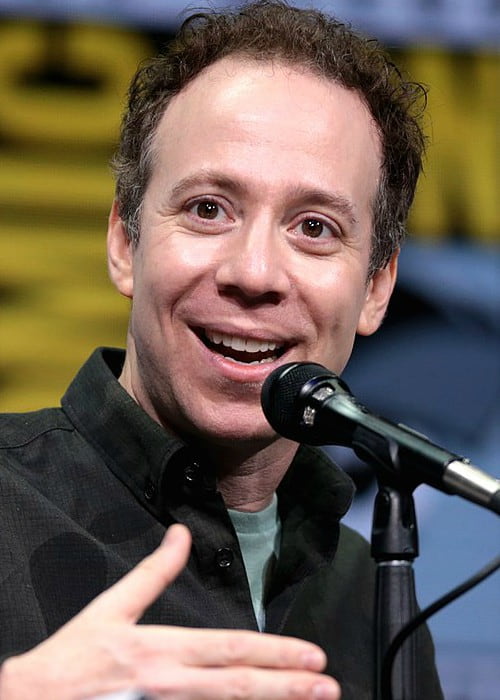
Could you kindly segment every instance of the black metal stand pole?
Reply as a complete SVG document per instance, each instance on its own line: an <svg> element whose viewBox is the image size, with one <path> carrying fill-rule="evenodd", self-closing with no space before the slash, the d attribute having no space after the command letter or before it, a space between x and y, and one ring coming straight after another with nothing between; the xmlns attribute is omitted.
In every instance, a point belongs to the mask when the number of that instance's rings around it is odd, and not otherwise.
<svg viewBox="0 0 500 700"><path fill-rule="evenodd" d="M375 502L372 533L372 555L377 563L375 625L376 674L375 683L375 700L420 700L417 686L418 680L417 657L414 636L410 636L405 642L395 658L392 676L392 697L383 696L381 685L381 672L384 656L390 643L403 626L417 614L413 561L418 554L418 537L415 512L412 492L397 489L379 482L379 489Z"/></svg>

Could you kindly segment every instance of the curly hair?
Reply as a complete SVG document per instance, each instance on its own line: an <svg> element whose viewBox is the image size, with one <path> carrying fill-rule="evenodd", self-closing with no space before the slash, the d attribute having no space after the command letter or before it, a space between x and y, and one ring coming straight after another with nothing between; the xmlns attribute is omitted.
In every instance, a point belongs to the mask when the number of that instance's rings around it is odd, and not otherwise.
<svg viewBox="0 0 500 700"><path fill-rule="evenodd" d="M175 38L160 55L148 60L137 72L130 85L127 107L122 120L120 142L112 163L116 178L116 195L119 213L125 224L129 239L134 246L139 241L141 207L153 164L153 142L159 122L172 97L178 93L206 67L229 55L237 55L259 61L276 60L305 68L346 88L357 92L368 108L377 126L382 146L382 164L377 193L373 203L373 221L370 274L385 266L404 238L408 213L422 166L425 138L421 125L421 116L426 103L426 90L421 84L405 80L383 47L375 40L366 38L353 31L351 27L319 11L295 8L280 0L259 0L243 5L238 11L195 13L184 22Z"/></svg>

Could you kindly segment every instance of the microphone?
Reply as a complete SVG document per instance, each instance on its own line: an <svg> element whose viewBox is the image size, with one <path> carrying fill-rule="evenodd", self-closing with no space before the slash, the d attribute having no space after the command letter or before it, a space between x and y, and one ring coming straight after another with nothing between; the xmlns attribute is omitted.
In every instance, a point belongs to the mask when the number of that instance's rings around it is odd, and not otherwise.
<svg viewBox="0 0 500 700"><path fill-rule="evenodd" d="M471 464L469 460L440 447L418 432L404 425L391 422L368 411L351 393L348 385L335 374L320 364L295 362L280 366L267 377L262 388L261 403L266 418L277 433L289 439L311 445L335 444L350 447L362 460L379 465L388 477L398 483L402 481L413 489L423 482L446 493L458 495L500 514L500 481Z"/></svg>

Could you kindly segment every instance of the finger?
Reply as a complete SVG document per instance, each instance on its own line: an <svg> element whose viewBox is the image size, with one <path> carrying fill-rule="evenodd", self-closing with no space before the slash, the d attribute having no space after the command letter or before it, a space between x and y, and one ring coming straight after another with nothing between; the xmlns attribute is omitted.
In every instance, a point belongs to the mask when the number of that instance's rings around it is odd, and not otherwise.
<svg viewBox="0 0 500 700"><path fill-rule="evenodd" d="M339 700L341 696L340 686L335 679L325 675L301 671L275 671L245 667L205 669L192 669L188 672L174 671L159 667L157 675L154 669L150 669L149 675L151 679L156 677L156 682L147 685L146 694L150 693L157 697L172 700L234 700L235 698L253 700Z"/></svg>
<svg viewBox="0 0 500 700"><path fill-rule="evenodd" d="M185 666L200 667L249 666L267 668L321 671L325 668L327 659L322 649L313 643L301 639L243 630L220 630L154 626L141 626L136 629L136 635L143 635L149 647L159 659L168 659Z"/></svg>
<svg viewBox="0 0 500 700"><path fill-rule="evenodd" d="M191 536L189 530L183 525L175 524L168 529L161 545L115 584L95 599L87 608L93 614L101 614L105 619L135 622L140 618L145 611L178 575L187 563L191 544Z"/></svg>

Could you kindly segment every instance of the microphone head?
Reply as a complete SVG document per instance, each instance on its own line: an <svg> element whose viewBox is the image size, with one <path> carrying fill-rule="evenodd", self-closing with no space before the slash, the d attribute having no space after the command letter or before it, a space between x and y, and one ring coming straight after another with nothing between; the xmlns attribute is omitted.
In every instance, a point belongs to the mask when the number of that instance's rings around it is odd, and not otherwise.
<svg viewBox="0 0 500 700"><path fill-rule="evenodd" d="M323 366L317 363L296 362L283 365L269 374L263 385L261 395L261 403L263 411L268 421L278 434L295 441L311 444L324 444L321 440L316 441L311 432L302 422L304 406L302 398L307 396L318 380L330 379L337 379L335 374Z"/></svg>

